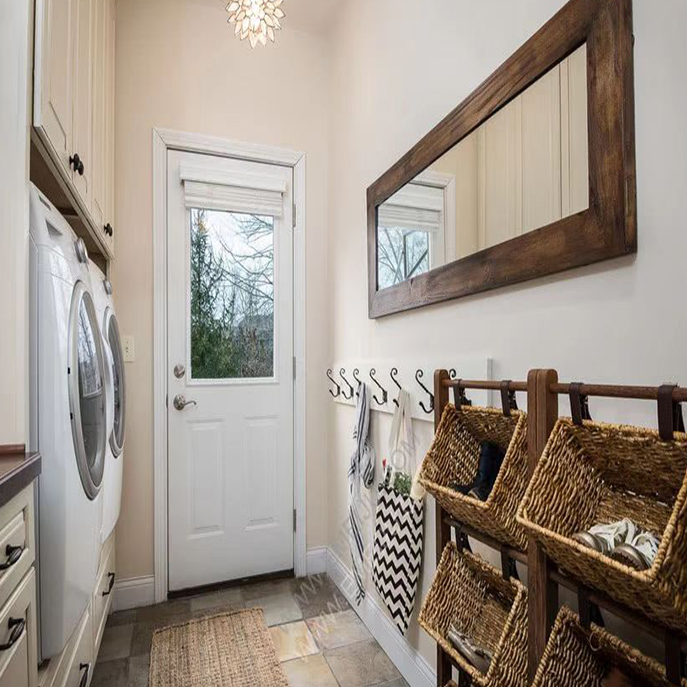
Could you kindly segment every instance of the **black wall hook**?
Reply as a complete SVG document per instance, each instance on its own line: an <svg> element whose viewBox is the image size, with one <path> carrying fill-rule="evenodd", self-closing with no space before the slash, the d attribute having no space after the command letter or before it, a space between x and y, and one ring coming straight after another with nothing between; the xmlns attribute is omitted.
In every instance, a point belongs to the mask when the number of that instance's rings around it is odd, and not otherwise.
<svg viewBox="0 0 687 687"><path fill-rule="evenodd" d="M423 384L421 380L425 373L420 369L418 369L415 374L415 378L418 383L425 392L429 395L430 399L430 405L428 409L421 400L419 404L422 410L427 414L431 414L434 410L434 403L435 401L433 393Z"/></svg>
<svg viewBox="0 0 687 687"><path fill-rule="evenodd" d="M341 395L341 387L332 376L333 372L331 368L328 368L326 374L326 375L331 382L333 383L336 388L336 394L330 389L328 389L329 393L331 394L334 399Z"/></svg>
<svg viewBox="0 0 687 687"><path fill-rule="evenodd" d="M345 376L345 368L341 367L339 373L346 386L347 384L349 391L348 395L345 390L342 389L342 394L345 399L349 400L353 398L354 393L354 389L352 385L348 381Z"/></svg>
<svg viewBox="0 0 687 687"><path fill-rule="evenodd" d="M357 384L356 396L360 396L360 389L362 382L362 381L359 377L359 370L358 368L354 368L353 373L353 377Z"/></svg>
<svg viewBox="0 0 687 687"><path fill-rule="evenodd" d="M399 391L403 390L401 386L395 377L398 375L398 369L395 367L393 367L390 372L390 377L394 384L398 387ZM393 400L394 404L398 407L399 405L398 401L395 397Z"/></svg>
<svg viewBox="0 0 687 687"><path fill-rule="evenodd" d="M456 379L457 375L457 371L455 368L451 368L449 371L449 375L450 379Z"/></svg>
<svg viewBox="0 0 687 687"><path fill-rule="evenodd" d="M376 368L371 368L369 372L370 378L373 382L382 392L382 398L381 402L377 397L376 394L373 394L373 398L379 405L383 405L387 403L388 397L388 393L386 389L377 381L376 376Z"/></svg>

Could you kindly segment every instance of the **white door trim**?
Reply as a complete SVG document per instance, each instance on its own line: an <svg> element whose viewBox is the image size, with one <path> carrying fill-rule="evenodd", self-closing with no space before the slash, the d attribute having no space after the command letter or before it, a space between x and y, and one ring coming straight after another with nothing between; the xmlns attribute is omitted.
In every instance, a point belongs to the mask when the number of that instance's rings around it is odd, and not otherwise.
<svg viewBox="0 0 687 687"><path fill-rule="evenodd" d="M293 195L295 207L294 252L294 353L296 360L296 375L294 385L294 506L297 512L296 531L294 535L294 571L297 577L307 574L306 551L306 469L305 446L306 379L305 360L306 347L305 258L306 201L305 188L306 158L305 153L267 146L238 142L210 136L153 128L153 272L154 294L153 382L154 424L154 558L155 602L166 601L168 589L167 406L167 316L166 312L167 292L166 270L167 252L167 149L210 154L257 162L283 165L293 169L294 184Z"/></svg>

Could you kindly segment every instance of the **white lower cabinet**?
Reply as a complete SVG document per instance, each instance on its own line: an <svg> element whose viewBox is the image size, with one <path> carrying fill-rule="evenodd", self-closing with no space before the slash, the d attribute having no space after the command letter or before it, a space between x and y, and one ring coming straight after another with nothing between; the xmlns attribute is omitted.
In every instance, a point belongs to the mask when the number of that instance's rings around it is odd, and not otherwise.
<svg viewBox="0 0 687 687"><path fill-rule="evenodd" d="M116 578L114 537L110 537L104 547L96 587L93 596L92 606L93 612L93 638L96 651L100 644L112 603L114 583Z"/></svg>
<svg viewBox="0 0 687 687"><path fill-rule="evenodd" d="M31 569L17 587L0 612L0 687L37 687L37 670L36 613L35 608L36 592L35 571Z"/></svg>
<svg viewBox="0 0 687 687"><path fill-rule="evenodd" d="M40 687L88 687L91 681L107 619L111 608L116 571L115 566L115 537L114 532L102 549L97 579L91 601L74 633L61 654L53 658L41 668L38 683ZM0 687L6 686L0 681Z"/></svg>
<svg viewBox="0 0 687 687"><path fill-rule="evenodd" d="M76 632L77 636L72 657L68 664L68 669L62 682L58 682L55 687L88 687L92 678L95 661L92 628L92 620L90 609L87 609Z"/></svg>

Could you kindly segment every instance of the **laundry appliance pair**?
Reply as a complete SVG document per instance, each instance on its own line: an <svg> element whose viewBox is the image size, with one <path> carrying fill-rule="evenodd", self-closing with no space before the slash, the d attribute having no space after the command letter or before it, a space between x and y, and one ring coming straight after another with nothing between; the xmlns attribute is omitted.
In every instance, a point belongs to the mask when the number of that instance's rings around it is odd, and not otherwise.
<svg viewBox="0 0 687 687"><path fill-rule="evenodd" d="M38 484L38 556L40 635L40 657L45 660L60 653L77 626L93 594L102 545L114 529L120 509L125 421L125 396L123 359L111 287L101 271L90 261L84 241L76 236L68 222L34 185L30 190L30 446L42 454L42 472Z"/></svg>

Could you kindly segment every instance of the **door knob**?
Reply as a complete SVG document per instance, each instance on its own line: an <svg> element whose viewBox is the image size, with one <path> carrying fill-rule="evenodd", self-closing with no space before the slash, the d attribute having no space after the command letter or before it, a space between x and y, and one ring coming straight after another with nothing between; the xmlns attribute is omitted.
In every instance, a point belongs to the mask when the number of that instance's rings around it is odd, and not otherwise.
<svg viewBox="0 0 687 687"><path fill-rule="evenodd" d="M180 394L174 397L173 403L174 407L179 411L184 410L188 405L192 405L197 406L196 401L192 400L187 401L184 395Z"/></svg>

